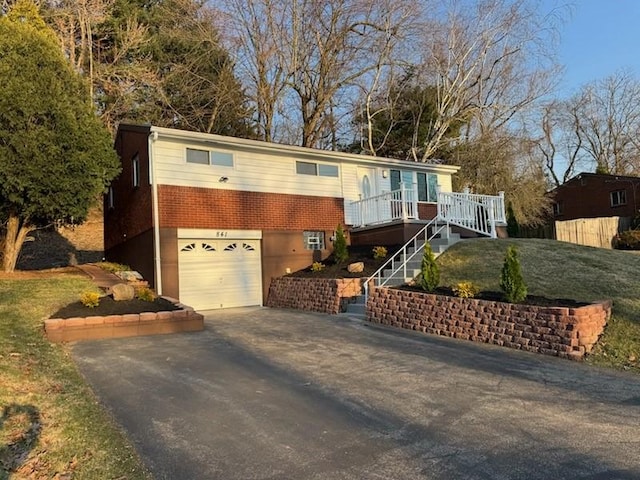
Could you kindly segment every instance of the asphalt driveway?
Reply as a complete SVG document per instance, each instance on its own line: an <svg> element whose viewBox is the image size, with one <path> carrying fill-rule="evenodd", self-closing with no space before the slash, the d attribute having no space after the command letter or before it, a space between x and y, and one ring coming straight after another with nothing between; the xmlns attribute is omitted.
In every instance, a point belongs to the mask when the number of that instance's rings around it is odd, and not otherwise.
<svg viewBox="0 0 640 480"><path fill-rule="evenodd" d="M559 359L437 337L426 337L371 327L339 317L260 308L208 312L205 332L78 343L73 348L74 358L100 398L125 429L157 479L510 479L640 479L640 376L607 371Z"/></svg>

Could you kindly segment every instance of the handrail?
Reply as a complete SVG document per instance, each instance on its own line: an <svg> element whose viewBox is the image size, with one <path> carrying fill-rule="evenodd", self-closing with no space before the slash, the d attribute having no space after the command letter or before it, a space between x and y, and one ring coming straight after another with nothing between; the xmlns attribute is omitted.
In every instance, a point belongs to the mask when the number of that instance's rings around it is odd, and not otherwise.
<svg viewBox="0 0 640 480"><path fill-rule="evenodd" d="M497 237L496 223L506 223L506 215L504 205L504 193L502 192L497 196L484 195L465 193L452 193L438 192L438 216L449 223L495 238Z"/></svg>
<svg viewBox="0 0 640 480"><path fill-rule="evenodd" d="M351 202L348 206L357 208L357 221L359 226L373 225L397 220L418 219L417 196L412 186L408 186L404 183L400 183L400 189L386 192L359 200Z"/></svg>
<svg viewBox="0 0 640 480"><path fill-rule="evenodd" d="M399 250L377 270L365 280L364 289L365 299L368 298L368 291L371 281L380 283L374 286L384 286L388 280L383 280L381 273L391 265L392 272L389 278L393 277L397 273L402 270L405 279L407 275L407 270L406 266L408 262L412 260L416 255L422 251L422 248L418 248L417 240L424 234L424 243L422 246L433 239L437 235L448 225L444 224L438 228L429 236L426 234L431 226L437 223L441 219L435 217L417 233ZM408 248L413 245L414 251L410 256L407 256ZM400 263L398 267L395 266L396 263ZM401 258L396 262L396 257ZM403 257L404 261L400 262Z"/></svg>

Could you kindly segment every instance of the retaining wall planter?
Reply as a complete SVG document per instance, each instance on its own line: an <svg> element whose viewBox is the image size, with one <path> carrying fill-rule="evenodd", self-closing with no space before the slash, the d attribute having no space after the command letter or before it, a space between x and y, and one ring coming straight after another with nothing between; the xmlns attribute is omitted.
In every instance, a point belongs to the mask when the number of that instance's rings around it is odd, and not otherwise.
<svg viewBox="0 0 640 480"><path fill-rule="evenodd" d="M293 277L279 277L272 279L266 304L268 307L297 309L332 314L336 314L340 312L347 299L354 297L361 294L361 278L332 279Z"/></svg>
<svg viewBox="0 0 640 480"><path fill-rule="evenodd" d="M181 309L172 311L148 312L137 314L80 317L64 319L47 319L44 326L47 337L51 342L64 342L150 335L200 331L204 329L204 317L189 307L176 303Z"/></svg>
<svg viewBox="0 0 640 480"><path fill-rule="evenodd" d="M367 321L432 334L499 345L522 350L578 360L582 360L585 354L591 351L602 332L611 314L612 301L602 301L578 308L533 306L475 299L469 299L386 288L374 288L367 301Z"/></svg>

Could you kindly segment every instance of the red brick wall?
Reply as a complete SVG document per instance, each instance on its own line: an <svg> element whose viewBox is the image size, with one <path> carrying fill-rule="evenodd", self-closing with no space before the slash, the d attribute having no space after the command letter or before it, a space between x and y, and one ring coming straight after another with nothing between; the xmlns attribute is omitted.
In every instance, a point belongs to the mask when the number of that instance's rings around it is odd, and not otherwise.
<svg viewBox="0 0 640 480"><path fill-rule="evenodd" d="M287 308L333 314L340 313L341 299L357 296L361 293L361 280L357 278L353 279L320 279L289 277L280 277L272 279L267 300L266 306L276 308Z"/></svg>
<svg viewBox="0 0 640 480"><path fill-rule="evenodd" d="M159 185L159 198L160 226L167 228L210 228L243 229L297 230L334 230L338 224L344 224L344 215L343 200L338 198L239 191Z"/></svg>
<svg viewBox="0 0 640 480"><path fill-rule="evenodd" d="M106 198L104 206L105 252L112 248L152 228L152 192L149 184L148 157L148 141L149 127L124 126L119 129L115 146L121 162L122 172L111 184L114 194L114 208L108 208ZM140 172L139 186L134 189L132 182L132 159L137 153L139 158Z"/></svg>
<svg viewBox="0 0 640 480"><path fill-rule="evenodd" d="M430 220L436 217L437 213L437 205L428 203L418 203L418 215L419 219L424 220Z"/></svg>
<svg viewBox="0 0 640 480"><path fill-rule="evenodd" d="M640 178L634 179L627 177L618 177L609 175L581 174L553 191L553 201L560 204L562 209L560 214L553 217L559 221L586 218L608 217L613 216L634 217L640 207ZM610 192L626 190L626 205L611 207Z"/></svg>
<svg viewBox="0 0 640 480"><path fill-rule="evenodd" d="M376 323L456 338L494 344L522 350L580 360L591 350L604 328L611 312L611 302L601 302L578 308L557 308L520 305L474 299L468 299L385 288L374 288L370 295L367 304L367 320Z"/></svg>

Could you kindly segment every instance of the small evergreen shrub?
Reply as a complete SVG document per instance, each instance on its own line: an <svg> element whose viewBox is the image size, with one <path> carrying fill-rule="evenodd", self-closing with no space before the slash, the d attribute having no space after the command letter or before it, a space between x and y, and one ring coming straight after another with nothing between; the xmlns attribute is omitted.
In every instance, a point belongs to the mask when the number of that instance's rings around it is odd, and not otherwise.
<svg viewBox="0 0 640 480"><path fill-rule="evenodd" d="M373 254L373 258L377 260L380 259L387 258L385 257L389 254L388 253L387 249L383 246L377 246L372 249Z"/></svg>
<svg viewBox="0 0 640 480"><path fill-rule="evenodd" d="M511 202L509 202L507 208L506 214L507 218L507 235L510 237L516 237L519 235L520 227L514 212L513 207Z"/></svg>
<svg viewBox="0 0 640 480"><path fill-rule="evenodd" d="M479 289L471 282L465 281L466 282L461 282L452 287L453 292L457 297L464 298L473 298L479 293Z"/></svg>
<svg viewBox="0 0 640 480"><path fill-rule="evenodd" d="M424 247L424 252L421 267L421 274L419 284L424 291L431 292L433 291L438 287L440 278L439 268L436 262L433 252L429 243L427 242Z"/></svg>
<svg viewBox="0 0 640 480"><path fill-rule="evenodd" d="M82 293L80 297L80 302L86 307L91 308L95 308L99 306L100 300L100 294L96 292L87 291Z"/></svg>
<svg viewBox="0 0 640 480"><path fill-rule="evenodd" d="M334 258L336 263L340 264L344 262L348 259L349 255L348 248L346 242L346 238L343 230L341 225L338 225L335 236L335 239L333 244L334 252Z"/></svg>
<svg viewBox="0 0 640 480"><path fill-rule="evenodd" d="M147 287L141 287L137 289L136 294L136 298L143 301L152 302L156 299L156 297L155 293L151 288Z"/></svg>
<svg viewBox="0 0 640 480"><path fill-rule="evenodd" d="M519 303L525 300L527 293L527 288L522 275L521 267L516 247L512 245L507 250L501 274L500 287L504 293L507 301L513 303Z"/></svg>
<svg viewBox="0 0 640 480"><path fill-rule="evenodd" d="M311 267L311 271L314 272L321 272L323 269L324 271L325 266L323 263L319 262L314 262Z"/></svg>

